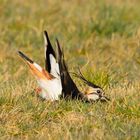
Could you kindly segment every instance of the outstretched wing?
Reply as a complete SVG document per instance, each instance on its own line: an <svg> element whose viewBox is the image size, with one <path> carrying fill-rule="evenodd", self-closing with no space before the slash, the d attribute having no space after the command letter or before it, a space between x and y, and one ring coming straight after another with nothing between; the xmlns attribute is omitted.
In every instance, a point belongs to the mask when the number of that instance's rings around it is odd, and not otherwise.
<svg viewBox="0 0 140 140"><path fill-rule="evenodd" d="M66 98L78 99L82 99L84 98L84 94L81 93L78 89L76 85L72 79L68 71L66 64L65 65L64 55L60 47L58 40L56 40L57 49L58 59L57 57L60 71L60 75L61 79L62 87L63 96Z"/></svg>
<svg viewBox="0 0 140 140"><path fill-rule="evenodd" d="M18 50L19 57L20 55L22 59L23 58L28 65L29 65L30 69L33 74L37 79L37 80L42 79L50 80L54 78L54 76L49 73L44 69L32 60L23 53L19 51Z"/></svg>
<svg viewBox="0 0 140 140"><path fill-rule="evenodd" d="M56 55L54 50L51 44L47 31L44 31L44 35L45 45L45 69L50 73L56 77L59 78L59 74L58 76L59 72L59 67L57 62L56 61Z"/></svg>
<svg viewBox="0 0 140 140"><path fill-rule="evenodd" d="M21 57L22 58L24 59L27 64L28 64L31 71L36 78L39 85L39 89L41 89L40 94L39 94L42 98L50 100L58 100L60 95L61 95L62 91L62 88L60 79L57 78L52 75L47 71L41 67L36 63L34 62L24 54L23 53L19 51L18 53Z"/></svg>

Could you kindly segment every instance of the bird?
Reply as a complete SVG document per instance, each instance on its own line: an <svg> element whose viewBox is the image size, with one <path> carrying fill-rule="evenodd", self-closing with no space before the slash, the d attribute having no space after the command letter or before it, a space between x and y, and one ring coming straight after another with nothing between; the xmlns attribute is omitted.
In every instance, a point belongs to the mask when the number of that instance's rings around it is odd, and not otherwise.
<svg viewBox="0 0 140 140"><path fill-rule="evenodd" d="M58 61L60 73L62 88L62 93L64 98L78 99L84 101L89 102L96 101L100 101L105 102L111 100L103 94L105 94L105 93L101 87L96 85L93 83L85 79L83 75L79 69L80 74L79 75L75 73L74 73L76 77L80 78L88 87L88 90L85 92L81 92L77 87L70 75L67 67L65 62L64 55L64 54L61 48L58 40L56 40L57 44L58 54Z"/></svg>
<svg viewBox="0 0 140 140"><path fill-rule="evenodd" d="M59 95L61 95L62 88L61 84L60 79L56 77L47 71L39 65L24 54L23 52L19 51L18 52L19 56L23 59L24 59L27 64L29 67L31 71L35 77L38 83L39 87L38 89L37 87L39 94L39 96L43 98L41 99L45 99L53 101L54 100L59 100Z"/></svg>
<svg viewBox="0 0 140 140"><path fill-rule="evenodd" d="M104 90L100 87L89 81L84 77L80 70L79 69L79 74L73 73L76 77L81 79L88 87L88 88L85 92L81 92L76 85L71 76L68 70L68 68L65 62L64 54L59 42L57 38L56 41L56 45L57 51L55 52L50 41L47 31L44 31L44 38L45 46L44 44L45 52L45 68L43 68L24 54L23 52L19 51L18 52L19 56L27 63L31 71L37 80L39 86L37 89L37 91L40 97L44 99L53 101L58 100L62 98L67 100L68 99L75 99L88 102L102 101L105 102L110 100L109 98L104 95L105 94Z"/></svg>

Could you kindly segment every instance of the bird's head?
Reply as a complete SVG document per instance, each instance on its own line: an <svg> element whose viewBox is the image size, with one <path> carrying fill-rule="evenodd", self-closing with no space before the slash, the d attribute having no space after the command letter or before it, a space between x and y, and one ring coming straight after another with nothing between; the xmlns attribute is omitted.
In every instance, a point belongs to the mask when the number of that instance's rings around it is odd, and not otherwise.
<svg viewBox="0 0 140 140"><path fill-rule="evenodd" d="M103 94L105 94L104 90L100 87L97 86L97 87L88 86L88 88L86 88L85 92L84 92L88 101L108 101L109 99Z"/></svg>
<svg viewBox="0 0 140 140"><path fill-rule="evenodd" d="M87 87L84 93L86 100L90 102L98 101L105 102L111 100L105 96L105 92L104 91L100 86L96 85L93 83L84 78L84 77L80 70L79 71L79 75L74 73L75 76L79 78L83 81L84 81L84 82L87 86Z"/></svg>

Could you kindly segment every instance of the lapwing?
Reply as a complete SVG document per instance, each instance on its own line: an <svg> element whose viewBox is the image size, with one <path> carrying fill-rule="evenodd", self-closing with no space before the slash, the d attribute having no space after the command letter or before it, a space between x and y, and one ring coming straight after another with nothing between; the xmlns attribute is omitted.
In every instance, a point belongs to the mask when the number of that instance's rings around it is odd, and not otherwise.
<svg viewBox="0 0 140 140"><path fill-rule="evenodd" d="M105 101L109 101L110 99L104 95L104 91L103 90L100 86L98 86L91 82L85 79L83 75L79 69L79 73L80 71L79 75L77 74L75 74L75 76L81 79L88 87L86 91L84 92L79 91L79 90L73 80L70 75L67 67L65 61L64 56L64 52L63 54L62 48L61 48L59 43L57 39L56 43L57 41L58 57L58 61L60 73L62 88L62 94L64 98L78 99L89 102L92 101L99 101L99 100L104 102Z"/></svg>
<svg viewBox="0 0 140 140"><path fill-rule="evenodd" d="M29 66L30 69L34 75L37 80L39 86L37 89L38 94L44 99L54 101L54 100L58 100L62 98L67 99L75 99L89 102L92 101L108 101L109 99L104 94L104 92L102 88L87 80L85 78L81 72L79 74L75 74L75 76L79 78L88 86L88 90L87 90L84 92L79 91L79 90L73 80L70 75L64 59L64 54L58 40L56 38L56 44L57 52L56 54L52 46L47 32L45 31L44 30L45 50L45 68L43 68L36 63L19 50L18 53L25 61Z"/></svg>

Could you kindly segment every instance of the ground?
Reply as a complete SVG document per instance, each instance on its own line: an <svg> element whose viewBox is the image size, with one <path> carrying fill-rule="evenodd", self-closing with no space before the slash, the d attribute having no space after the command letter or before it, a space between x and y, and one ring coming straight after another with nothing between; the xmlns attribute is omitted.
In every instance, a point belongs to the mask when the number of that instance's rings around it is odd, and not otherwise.
<svg viewBox="0 0 140 140"><path fill-rule="evenodd" d="M0 86L0 139L36 139L59 140L63 139L68 140L80 140L107 139L105 140L120 139L140 139L140 52L140 0L118 0L114 1L110 0L71 0L67 1L63 0L60 2L56 0L42 0L38 1L30 0L15 0L11 1L5 0L1 0L0 3ZM63 100L56 102L49 102L40 100L34 93L34 88L38 85L28 68L18 56L16 51L21 50L41 65L44 66L43 30L48 30L53 46L55 46L55 39L58 38L62 46L65 53L65 58L70 72L77 72L78 66L87 79L103 87L107 96L112 100L108 103L95 103L91 104L78 101L67 101ZM73 77L79 88L84 91L84 86L81 81Z"/></svg>

